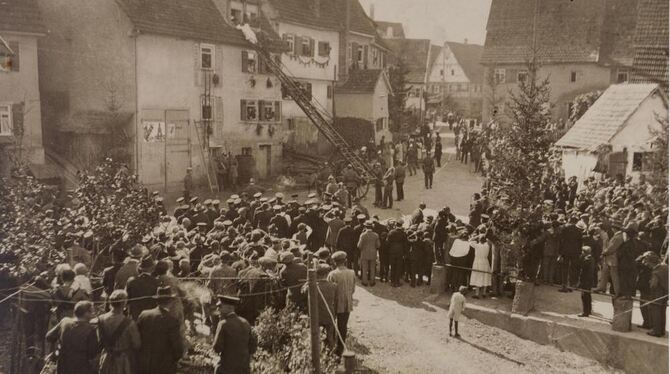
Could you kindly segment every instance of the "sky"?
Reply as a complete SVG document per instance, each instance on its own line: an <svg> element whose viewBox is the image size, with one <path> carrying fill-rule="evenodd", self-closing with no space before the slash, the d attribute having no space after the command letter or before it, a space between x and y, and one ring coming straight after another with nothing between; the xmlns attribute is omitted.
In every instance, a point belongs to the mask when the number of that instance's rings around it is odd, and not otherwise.
<svg viewBox="0 0 670 374"><path fill-rule="evenodd" d="M480 44L484 43L486 32L486 24L491 0L359 0L366 12L370 13L370 6L374 3L374 19L381 21L402 22L405 29L406 37L431 39L433 43L440 44L445 41L462 42L467 38L469 43Z"/></svg>

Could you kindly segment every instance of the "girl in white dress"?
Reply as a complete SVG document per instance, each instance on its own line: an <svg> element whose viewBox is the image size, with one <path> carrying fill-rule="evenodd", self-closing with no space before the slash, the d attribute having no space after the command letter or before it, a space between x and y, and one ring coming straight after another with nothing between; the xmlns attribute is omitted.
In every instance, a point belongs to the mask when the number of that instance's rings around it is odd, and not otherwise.
<svg viewBox="0 0 670 374"><path fill-rule="evenodd" d="M476 288L474 298L479 298L481 292L482 297L484 297L487 287L491 286L491 266L488 258L491 247L490 243L482 235L479 240L471 242L470 245L474 250L474 255L473 270L470 279L470 285Z"/></svg>

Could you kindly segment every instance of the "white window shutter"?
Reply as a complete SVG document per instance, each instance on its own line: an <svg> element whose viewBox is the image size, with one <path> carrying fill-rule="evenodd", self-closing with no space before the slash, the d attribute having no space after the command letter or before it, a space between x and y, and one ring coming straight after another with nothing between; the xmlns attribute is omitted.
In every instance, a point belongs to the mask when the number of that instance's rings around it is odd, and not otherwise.
<svg viewBox="0 0 670 374"><path fill-rule="evenodd" d="M194 80L195 86L199 86L198 87L202 86L202 81L201 60L200 47L199 43L195 43L194 46Z"/></svg>

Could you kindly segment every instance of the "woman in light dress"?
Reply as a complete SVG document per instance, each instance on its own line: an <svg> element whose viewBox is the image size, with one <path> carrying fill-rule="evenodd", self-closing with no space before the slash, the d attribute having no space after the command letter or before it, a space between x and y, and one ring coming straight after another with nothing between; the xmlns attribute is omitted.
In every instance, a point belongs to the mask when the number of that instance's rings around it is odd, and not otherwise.
<svg viewBox="0 0 670 374"><path fill-rule="evenodd" d="M474 260L472 268L473 268L470 278L470 286L475 287L475 293L474 298L479 298L480 294L484 298L486 291L486 287L491 287L491 265L489 259L491 248L490 242L486 239L485 235L482 235L475 241L470 242L470 246L474 249Z"/></svg>

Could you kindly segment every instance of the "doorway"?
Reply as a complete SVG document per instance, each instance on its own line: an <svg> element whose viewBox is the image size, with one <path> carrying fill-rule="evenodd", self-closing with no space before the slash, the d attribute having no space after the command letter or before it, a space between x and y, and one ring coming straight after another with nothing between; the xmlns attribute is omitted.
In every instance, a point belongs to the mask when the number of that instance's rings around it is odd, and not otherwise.
<svg viewBox="0 0 670 374"><path fill-rule="evenodd" d="M272 145L268 144L260 144L259 147L260 152L258 159L258 163L257 167L258 167L259 176L262 180L270 177L272 173Z"/></svg>

